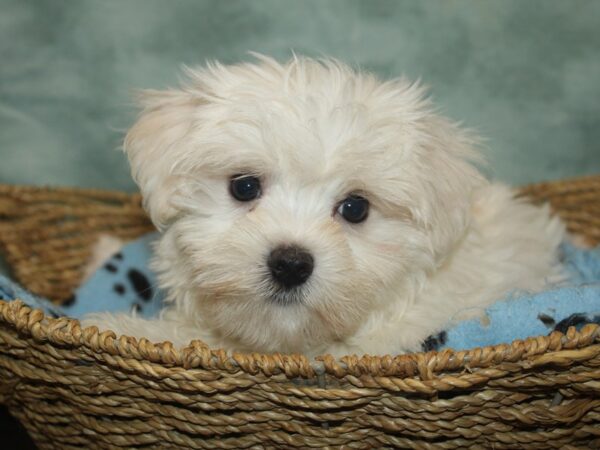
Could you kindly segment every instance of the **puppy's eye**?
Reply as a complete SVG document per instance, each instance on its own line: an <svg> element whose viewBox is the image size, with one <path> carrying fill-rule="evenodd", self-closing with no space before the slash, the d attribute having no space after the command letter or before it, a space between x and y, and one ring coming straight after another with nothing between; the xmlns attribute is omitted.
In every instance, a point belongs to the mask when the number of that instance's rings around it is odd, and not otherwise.
<svg viewBox="0 0 600 450"><path fill-rule="evenodd" d="M351 194L344 201L342 201L337 210L338 213L347 221L351 223L358 223L366 220L369 210L369 201L361 196Z"/></svg>
<svg viewBox="0 0 600 450"><path fill-rule="evenodd" d="M230 193L237 201L245 202L253 200L259 197L261 193L260 181L257 177L251 176L244 176L240 177L235 177L230 180Z"/></svg>

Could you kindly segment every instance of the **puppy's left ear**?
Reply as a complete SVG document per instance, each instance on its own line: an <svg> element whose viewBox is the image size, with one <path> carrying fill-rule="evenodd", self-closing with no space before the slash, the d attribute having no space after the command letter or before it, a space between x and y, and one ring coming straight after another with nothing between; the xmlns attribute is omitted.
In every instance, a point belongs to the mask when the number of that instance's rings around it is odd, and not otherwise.
<svg viewBox="0 0 600 450"><path fill-rule="evenodd" d="M191 93L180 90L161 91L147 90L139 94L139 104L143 108L137 121L126 135L123 147L130 163L133 177L140 189L144 200L144 206L157 229L164 229L178 213L175 201L181 180L173 172L175 162L179 160L179 156L185 153L190 143L187 138L193 126L195 114L202 103L201 99Z"/></svg>
<svg viewBox="0 0 600 450"><path fill-rule="evenodd" d="M479 138L470 132L440 116L432 115L426 119L426 124L424 128L429 136L422 157L426 160L424 166L430 169L423 172L425 189L430 193L426 198L434 200L420 211L426 211L423 218L428 228L433 248L438 257L442 257L450 252L453 247L463 236L471 220L472 207L475 191L488 182L475 165L479 164L484 165L484 159L479 150Z"/></svg>

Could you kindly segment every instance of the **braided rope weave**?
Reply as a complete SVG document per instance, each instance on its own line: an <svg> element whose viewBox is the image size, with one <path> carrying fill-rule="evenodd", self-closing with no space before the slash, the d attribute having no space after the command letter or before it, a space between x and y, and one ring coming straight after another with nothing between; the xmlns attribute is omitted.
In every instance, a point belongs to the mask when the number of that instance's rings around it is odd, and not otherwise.
<svg viewBox="0 0 600 450"><path fill-rule="evenodd" d="M110 331L99 332L95 327L82 329L76 319L46 317L18 301L0 303L0 400L24 424L39 448L354 448L551 448L600 447L600 327L595 325L506 344L457 352L449 350L392 357L350 356L336 360L325 355L312 361L301 355L226 354L195 341L180 351L168 343L158 344L115 335ZM59 302L69 296L78 281L95 235L106 232L130 239L152 229L140 207L140 196L87 190L27 188L0 186L0 245L18 280L31 290ZM522 190L523 195L550 202L571 229L592 244L600 244L600 176L531 186Z"/></svg>

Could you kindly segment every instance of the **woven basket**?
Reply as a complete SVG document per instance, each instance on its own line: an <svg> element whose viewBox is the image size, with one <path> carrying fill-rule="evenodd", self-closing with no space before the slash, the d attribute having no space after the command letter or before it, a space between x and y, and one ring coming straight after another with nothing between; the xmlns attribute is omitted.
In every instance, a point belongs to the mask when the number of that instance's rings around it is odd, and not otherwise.
<svg viewBox="0 0 600 450"><path fill-rule="evenodd" d="M66 318L52 319L18 301L0 303L0 400L25 426L39 448L310 448L537 448L600 447L600 327L588 324L579 333L576 329L501 345L458 352L448 350L391 357L345 357L340 360L325 356L313 361L299 355L234 354L231 358L196 341L179 352L168 343L159 345L80 327L78 321ZM46 189L0 186L0 244L16 278L31 291L59 302L69 297L81 276L93 237L105 231L129 239L153 229L140 207L140 196L78 189ZM534 185L521 192L537 201L549 201L571 229L592 244L600 244L600 176L562 182Z"/></svg>

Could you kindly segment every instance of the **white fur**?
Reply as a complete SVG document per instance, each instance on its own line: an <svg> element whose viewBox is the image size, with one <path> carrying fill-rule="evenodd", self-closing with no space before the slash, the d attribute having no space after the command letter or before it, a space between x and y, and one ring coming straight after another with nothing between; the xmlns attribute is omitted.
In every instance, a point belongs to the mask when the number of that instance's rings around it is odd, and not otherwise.
<svg viewBox="0 0 600 450"><path fill-rule="evenodd" d="M215 63L203 69L187 70L189 80L181 88L163 92L147 92L142 96L143 112L125 139L125 149L151 218L162 233L154 261L162 287L167 290L170 303L157 321L122 315L95 315L84 322L125 334L184 345L197 338L212 346L241 351L331 353L338 356L350 353L391 354L418 350L425 337L442 329L450 319L464 318L513 290L536 290L562 276L556 253L565 231L558 219L551 216L547 207L535 207L515 198L510 188L486 181L472 163L478 161L476 138L435 112L420 86L402 79L381 82L372 74L356 71L336 61L295 57L285 65L260 55L257 62L228 66ZM268 253L279 244L298 244L312 252L316 264L311 278L295 293L295 300L284 306L272 300L276 292L265 263ZM256 201L241 204L228 193L229 180L235 174L252 174L260 177L264 194ZM359 192L372 203L368 219L363 223L351 224L335 213L337 204L352 192Z"/></svg>

